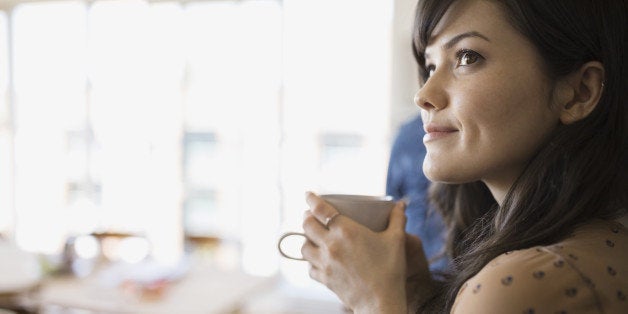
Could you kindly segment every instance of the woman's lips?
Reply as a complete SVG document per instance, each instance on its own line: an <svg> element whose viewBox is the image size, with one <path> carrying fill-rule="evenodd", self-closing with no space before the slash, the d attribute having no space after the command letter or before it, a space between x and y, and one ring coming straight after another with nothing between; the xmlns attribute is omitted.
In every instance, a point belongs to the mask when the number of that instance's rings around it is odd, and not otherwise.
<svg viewBox="0 0 628 314"><path fill-rule="evenodd" d="M425 129L426 133L423 138L424 143L432 141L446 137L455 133L459 131L451 127L434 124L431 123L427 125L426 124Z"/></svg>

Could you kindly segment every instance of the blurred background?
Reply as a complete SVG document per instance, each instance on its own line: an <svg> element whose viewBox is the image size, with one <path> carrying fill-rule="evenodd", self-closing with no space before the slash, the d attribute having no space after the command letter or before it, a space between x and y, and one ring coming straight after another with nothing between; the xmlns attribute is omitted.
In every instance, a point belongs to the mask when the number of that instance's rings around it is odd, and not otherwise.
<svg viewBox="0 0 628 314"><path fill-rule="evenodd" d="M275 241L282 232L301 229L305 191L383 195L391 143L399 125L418 113L412 99L418 87L416 69L411 53L411 33L415 0L55 0L0 0L0 234L18 257L0 272L0 296L6 295L6 307L18 312L71 313L146 312L331 313L344 310L335 297L308 277L305 263L280 259ZM30 282L17 277L29 257L34 259L40 271L31 271Z"/></svg>

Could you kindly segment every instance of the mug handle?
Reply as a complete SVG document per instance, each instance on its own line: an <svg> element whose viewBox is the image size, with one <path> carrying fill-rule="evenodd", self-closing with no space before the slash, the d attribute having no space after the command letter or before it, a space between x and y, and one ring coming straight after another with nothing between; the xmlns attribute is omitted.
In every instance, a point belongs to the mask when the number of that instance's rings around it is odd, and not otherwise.
<svg viewBox="0 0 628 314"><path fill-rule="evenodd" d="M306 260L302 257L294 257L287 254L283 251L281 244L285 238L286 238L290 236L299 236L306 237L304 233L294 232L285 232L278 240L277 246L279 251L279 252L283 257L294 260L304 261Z"/></svg>

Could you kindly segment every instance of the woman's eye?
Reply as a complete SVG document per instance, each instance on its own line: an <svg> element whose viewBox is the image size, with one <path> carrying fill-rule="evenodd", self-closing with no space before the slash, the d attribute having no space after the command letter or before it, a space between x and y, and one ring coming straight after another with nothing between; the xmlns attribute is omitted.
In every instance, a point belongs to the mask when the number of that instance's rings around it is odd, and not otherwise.
<svg viewBox="0 0 628 314"><path fill-rule="evenodd" d="M425 66L425 75L424 79L426 80L430 78L433 74L435 71L435 67L432 65L429 65Z"/></svg>
<svg viewBox="0 0 628 314"><path fill-rule="evenodd" d="M476 52L471 50L462 50L457 53L457 66L467 66L472 64L478 61L482 56Z"/></svg>

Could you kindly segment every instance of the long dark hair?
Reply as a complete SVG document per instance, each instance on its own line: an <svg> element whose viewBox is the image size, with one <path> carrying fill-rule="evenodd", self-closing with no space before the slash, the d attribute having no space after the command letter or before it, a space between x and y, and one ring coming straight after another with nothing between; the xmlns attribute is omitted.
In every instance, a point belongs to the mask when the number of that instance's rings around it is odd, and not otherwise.
<svg viewBox="0 0 628 314"><path fill-rule="evenodd" d="M430 188L430 197L434 205L442 214L448 227L447 253L452 260L451 271L440 277L439 292L419 310L432 312L449 311L461 285L485 266L490 260L507 251L555 243L568 236L575 228L596 218L613 219L626 213L628 190L628 63L624 61L628 52L628 0L572 0L568 1L526 0L492 0L499 5L511 24L533 44L544 61L547 74L554 79L558 79L580 68L584 63L595 60L603 63L605 71L603 94L595 110L586 118L568 125L560 125L530 161L524 171L512 186L501 206L497 204L485 185L481 182L451 185L435 183ZM419 0L414 30L413 50L420 69L420 78L426 77L424 52L432 32L444 14L455 0Z"/></svg>

